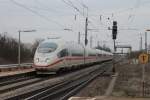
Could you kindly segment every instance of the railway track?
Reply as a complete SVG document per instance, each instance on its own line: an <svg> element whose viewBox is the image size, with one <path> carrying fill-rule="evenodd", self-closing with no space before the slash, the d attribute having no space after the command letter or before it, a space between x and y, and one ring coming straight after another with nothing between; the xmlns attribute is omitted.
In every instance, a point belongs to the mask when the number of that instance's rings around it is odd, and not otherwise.
<svg viewBox="0 0 150 100"><path fill-rule="evenodd" d="M0 87L11 84L16 83L22 81L28 80L34 78L35 78L35 71L31 71L33 72L29 72L20 74L11 75L9 76L4 76L0 77Z"/></svg>
<svg viewBox="0 0 150 100"><path fill-rule="evenodd" d="M37 78L36 77L26 80L15 83L6 85L5 86L1 86L0 90L0 94L3 93L15 90L16 89L30 85L36 83L46 80L48 78Z"/></svg>
<svg viewBox="0 0 150 100"><path fill-rule="evenodd" d="M58 100L66 100L70 97L72 96L78 91L92 81L92 80L101 75L103 75L103 74L107 69L108 71L108 67L102 67L104 68L97 69L91 72L87 75L85 75L76 80L69 80L65 82L50 88L43 91L37 94L27 98L24 100L37 100L35 99L42 100L51 100L49 99Z"/></svg>
<svg viewBox="0 0 150 100"><path fill-rule="evenodd" d="M0 96L2 99L11 100L16 100L20 99L31 100L39 99L41 100L60 99L65 100L69 97L76 93L76 91L80 90L81 88L90 82L95 78L98 76L103 74L109 67L110 69L110 63L111 62L107 63L88 68L86 70L84 69L81 71L74 72L74 74L64 76L60 76L55 79L50 79L46 80L46 82L39 82L42 84L36 85L32 84L32 82L31 81L32 86L23 86L21 91L20 89L20 93L17 93L17 92L11 95L11 93L6 93L7 95ZM29 88L31 88L31 87L36 89L32 89L28 91L25 91ZM19 88L18 91L20 88L19 86ZM23 91L24 89L24 93ZM44 86L41 86L42 85ZM22 93L21 92L22 90Z"/></svg>
<svg viewBox="0 0 150 100"><path fill-rule="evenodd" d="M30 77L25 77L14 79L7 80L2 82L0 82L0 87L11 84L16 83L21 81L25 81L33 78L36 76L32 76Z"/></svg>

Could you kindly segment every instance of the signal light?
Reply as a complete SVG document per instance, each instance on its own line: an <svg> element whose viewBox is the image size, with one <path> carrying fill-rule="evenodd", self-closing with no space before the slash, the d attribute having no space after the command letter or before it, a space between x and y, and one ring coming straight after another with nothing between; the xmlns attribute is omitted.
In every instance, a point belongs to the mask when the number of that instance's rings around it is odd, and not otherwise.
<svg viewBox="0 0 150 100"><path fill-rule="evenodd" d="M112 38L115 39L116 39L117 35L117 21L113 21L112 32Z"/></svg>

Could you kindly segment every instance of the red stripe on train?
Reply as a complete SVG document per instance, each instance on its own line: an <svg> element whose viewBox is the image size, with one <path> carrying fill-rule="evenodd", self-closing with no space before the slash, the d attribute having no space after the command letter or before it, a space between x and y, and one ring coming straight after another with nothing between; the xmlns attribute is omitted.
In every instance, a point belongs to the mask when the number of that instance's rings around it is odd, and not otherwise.
<svg viewBox="0 0 150 100"><path fill-rule="evenodd" d="M51 64L44 66L46 65L38 65L34 64L34 67L47 67L52 66L59 63L59 62L63 61L63 59L59 59L57 60Z"/></svg>
<svg viewBox="0 0 150 100"><path fill-rule="evenodd" d="M84 57L86 58L82 57L65 57L57 60L51 64L47 65L48 66L40 65L41 66L34 64L34 67L47 67L52 66L61 62L64 60L78 60L91 59L96 59L96 57L92 57L94 56L90 57Z"/></svg>

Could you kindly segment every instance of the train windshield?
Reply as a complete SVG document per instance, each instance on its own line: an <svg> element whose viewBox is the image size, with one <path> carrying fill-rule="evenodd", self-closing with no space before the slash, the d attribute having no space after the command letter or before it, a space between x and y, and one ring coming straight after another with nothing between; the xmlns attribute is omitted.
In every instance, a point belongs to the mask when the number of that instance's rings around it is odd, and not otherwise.
<svg viewBox="0 0 150 100"><path fill-rule="evenodd" d="M57 48L57 44L55 43L42 43L38 48L37 52L38 51L40 53L49 53L55 51Z"/></svg>

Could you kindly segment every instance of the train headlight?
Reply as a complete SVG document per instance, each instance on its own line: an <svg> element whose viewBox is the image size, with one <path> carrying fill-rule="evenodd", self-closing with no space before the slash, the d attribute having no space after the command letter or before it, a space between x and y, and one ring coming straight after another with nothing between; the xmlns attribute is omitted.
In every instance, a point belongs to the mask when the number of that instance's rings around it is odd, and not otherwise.
<svg viewBox="0 0 150 100"><path fill-rule="evenodd" d="M39 62L39 58L36 58L35 61L38 62Z"/></svg>
<svg viewBox="0 0 150 100"><path fill-rule="evenodd" d="M47 59L44 61L48 63L50 60L49 58L45 58Z"/></svg>

